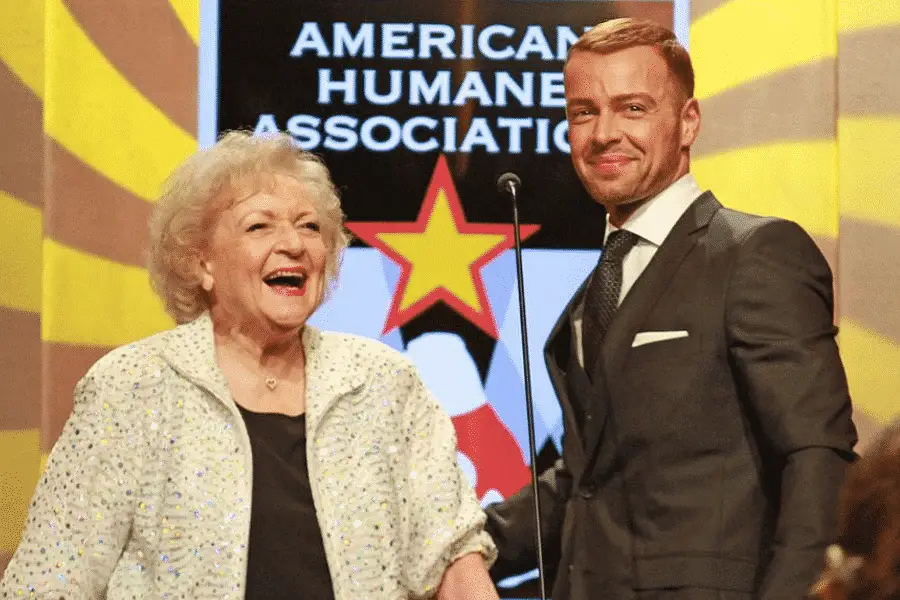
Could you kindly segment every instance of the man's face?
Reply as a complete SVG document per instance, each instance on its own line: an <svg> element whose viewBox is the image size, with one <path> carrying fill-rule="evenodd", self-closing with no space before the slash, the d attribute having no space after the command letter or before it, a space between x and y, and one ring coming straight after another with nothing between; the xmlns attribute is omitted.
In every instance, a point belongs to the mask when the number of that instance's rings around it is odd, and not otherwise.
<svg viewBox="0 0 900 600"><path fill-rule="evenodd" d="M660 192L687 172L689 167L689 149L699 129L700 114L696 100L687 98L661 56L651 46L639 46L607 54L576 50L571 54L564 73L566 107L572 160L580 179L592 198L612 212L613 207L644 200Z"/></svg>

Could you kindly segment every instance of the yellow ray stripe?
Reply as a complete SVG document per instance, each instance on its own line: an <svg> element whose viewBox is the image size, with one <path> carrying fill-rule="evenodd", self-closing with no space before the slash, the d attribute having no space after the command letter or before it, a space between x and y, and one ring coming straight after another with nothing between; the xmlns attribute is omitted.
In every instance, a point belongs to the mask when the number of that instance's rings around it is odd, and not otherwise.
<svg viewBox="0 0 900 600"><path fill-rule="evenodd" d="M708 156L693 161L692 170L702 187L710 189L728 207L753 213L783 217L798 222L812 235L836 237L838 229L836 167L836 144L830 140L810 142L796 142L750 147Z"/></svg>
<svg viewBox="0 0 900 600"><path fill-rule="evenodd" d="M151 200L156 196L162 180L187 156L196 149L196 141L145 98L113 67L75 21L61 0L47 0L47 96L45 102L45 131L91 167L140 197Z"/></svg>
<svg viewBox="0 0 900 600"><path fill-rule="evenodd" d="M0 191L0 305L25 311L38 312L41 307L41 262L42 218L40 209L21 201Z"/></svg>
<svg viewBox="0 0 900 600"><path fill-rule="evenodd" d="M900 23L900 2L881 0L843 0L838 3L838 21L840 30L846 31L897 24Z"/></svg>
<svg viewBox="0 0 900 600"><path fill-rule="evenodd" d="M200 0L168 0L185 29L192 38L195 43L199 45L199 26Z"/></svg>
<svg viewBox="0 0 900 600"><path fill-rule="evenodd" d="M3 16L0 20L0 59L39 97L43 97L44 81L44 0L0 0L0 12Z"/></svg>
<svg viewBox="0 0 900 600"><path fill-rule="evenodd" d="M165 313L160 300L151 290L146 270L117 263L70 248L48 238L44 242L44 285L42 319L42 337L45 341L78 344L116 346L130 342L173 326L173 322Z"/></svg>
<svg viewBox="0 0 900 600"><path fill-rule="evenodd" d="M841 353L848 376L853 403L865 409L868 414L884 424L900 415L900 405L897 401L897 390L900 390L900 346L847 318L841 320L839 341Z"/></svg>
<svg viewBox="0 0 900 600"><path fill-rule="evenodd" d="M840 192L840 213L900 227L900 211L897 194L900 189L900 171L896 158L896 146L900 136L900 118L882 117L841 117L838 122Z"/></svg>
<svg viewBox="0 0 900 600"><path fill-rule="evenodd" d="M0 550L11 554L18 545L32 495L40 474L39 430L35 429L24 430L0 431L0 480L3 492L0 496Z"/></svg>
<svg viewBox="0 0 900 600"><path fill-rule="evenodd" d="M697 74L696 97L705 98L758 77L837 54L835 3L818 0L765 1L753 0L730 0L702 16L692 24L690 31L691 54Z"/></svg>

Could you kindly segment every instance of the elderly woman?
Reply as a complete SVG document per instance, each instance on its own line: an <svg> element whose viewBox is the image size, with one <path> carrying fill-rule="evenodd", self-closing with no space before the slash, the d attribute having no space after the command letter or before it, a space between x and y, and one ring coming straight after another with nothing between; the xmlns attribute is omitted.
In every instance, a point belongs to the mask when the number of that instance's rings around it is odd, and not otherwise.
<svg viewBox="0 0 900 600"><path fill-rule="evenodd" d="M311 598L318 599L497 598L486 569L496 553L476 497L456 464L454 428L405 358L376 341L323 331L306 324L336 277L340 254L347 243L339 200L326 168L313 155L295 150L288 136L258 138L235 131L187 160L170 178L151 221L150 275L178 327L113 351L91 368L76 388L74 411L51 455L35 494L24 537L0 584L1 597L76 598Z"/></svg>
<svg viewBox="0 0 900 600"><path fill-rule="evenodd" d="M869 447L861 458L849 468L843 487L838 508L838 535L836 543L828 547L826 554L826 569L810 595L825 600L900 600L900 419L886 429Z"/></svg>

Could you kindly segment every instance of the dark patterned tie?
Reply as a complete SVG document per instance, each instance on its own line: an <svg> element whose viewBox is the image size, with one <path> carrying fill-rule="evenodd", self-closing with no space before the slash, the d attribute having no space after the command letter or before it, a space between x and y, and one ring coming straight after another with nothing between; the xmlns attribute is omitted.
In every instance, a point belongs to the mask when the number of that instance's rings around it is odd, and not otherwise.
<svg viewBox="0 0 900 600"><path fill-rule="evenodd" d="M609 235L597 266L591 278L585 295L582 326L582 344L584 355L584 367L589 372L599 356L604 338L617 309L622 283L622 267L623 259L640 238L634 233L624 230L616 230Z"/></svg>

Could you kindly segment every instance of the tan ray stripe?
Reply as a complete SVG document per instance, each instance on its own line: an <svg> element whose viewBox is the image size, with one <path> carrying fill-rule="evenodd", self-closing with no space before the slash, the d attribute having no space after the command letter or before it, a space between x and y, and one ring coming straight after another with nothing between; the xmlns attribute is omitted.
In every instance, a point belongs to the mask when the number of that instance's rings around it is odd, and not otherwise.
<svg viewBox="0 0 900 600"><path fill-rule="evenodd" d="M9 430L37 428L40 420L41 357L40 324L40 314L16 310L0 306L0 379L0 429Z"/></svg>
<svg viewBox="0 0 900 600"><path fill-rule="evenodd" d="M12 557L12 553L0 550L0 577L1 579L4 572Z"/></svg>
<svg viewBox="0 0 900 600"><path fill-rule="evenodd" d="M707 13L712 11L729 0L691 0L690 4L691 16L691 20L695 21Z"/></svg>
<svg viewBox="0 0 900 600"><path fill-rule="evenodd" d="M838 78L840 109L841 114L846 115L900 114L900 79L896 75L900 68L900 25L892 27L866 29L839 34Z"/></svg>
<svg viewBox="0 0 900 600"><path fill-rule="evenodd" d="M815 243L827 261L833 276L834 302L834 321L838 324L840 313L840 308L838 296L838 277L837 273L838 261L838 243L835 238L822 235L811 235Z"/></svg>
<svg viewBox="0 0 900 600"><path fill-rule="evenodd" d="M52 165L52 175L49 180L47 194L55 200L46 204L44 220L46 236L68 245L121 263L139 266L146 265L144 254L148 235L147 223L153 206L115 184L81 161L62 146L50 138L46 138L48 165Z"/></svg>
<svg viewBox="0 0 900 600"><path fill-rule="evenodd" d="M659 23L671 28L673 17L673 9L671 1L656 2L646 1L641 2L625 1L618 1L616 2L611 2L611 12L616 18L625 17L639 18Z"/></svg>
<svg viewBox="0 0 900 600"><path fill-rule="evenodd" d="M836 133L834 59L828 58L785 70L754 80L701 101L703 127L692 152L696 157L739 148L784 141L818 140L834 138Z"/></svg>
<svg viewBox="0 0 900 600"><path fill-rule="evenodd" d="M42 111L42 101L0 60L0 96L3 106L0 110L0 131L2 135L0 146L0 188L9 195L39 207L42 203L42 142L43 134Z"/></svg>
<svg viewBox="0 0 900 600"><path fill-rule="evenodd" d="M39 431L35 428L21 430L0 430L0 501L0 551L8 553L13 552L19 543L33 492L38 480L40 472ZM6 597L22 597L18 595Z"/></svg>
<svg viewBox="0 0 900 600"><path fill-rule="evenodd" d="M42 397L41 434L41 452L48 452L59 436L72 408L74 387L77 383L97 360L110 351L108 347L70 345L66 344L44 343L42 359L45 376Z"/></svg>
<svg viewBox="0 0 900 600"><path fill-rule="evenodd" d="M838 258L838 246L837 242L834 238L821 235L811 235L814 241L826 259L831 269L833 274L837 274Z"/></svg>
<svg viewBox="0 0 900 600"><path fill-rule="evenodd" d="M872 330L896 344L900 344L900 296L897 292L900 288L900 270L896 267L900 259L900 229L842 215L840 222L840 242L841 314Z"/></svg>
<svg viewBox="0 0 900 600"><path fill-rule="evenodd" d="M884 426L874 418L866 413L864 409L858 406L853 406L853 420L857 430L859 442L854 450L858 453L863 453L872 440L884 429Z"/></svg>
<svg viewBox="0 0 900 600"><path fill-rule="evenodd" d="M198 43L200 35L199 31L200 27L199 19L200 7L200 0L168 0L183 26L194 42Z"/></svg>
<svg viewBox="0 0 900 600"><path fill-rule="evenodd" d="M94 0L65 0L66 4L87 35L119 72L137 88L147 99L158 107L174 122L189 133L196 135L197 123L197 47L185 30L170 4L165 0L98 2Z"/></svg>

